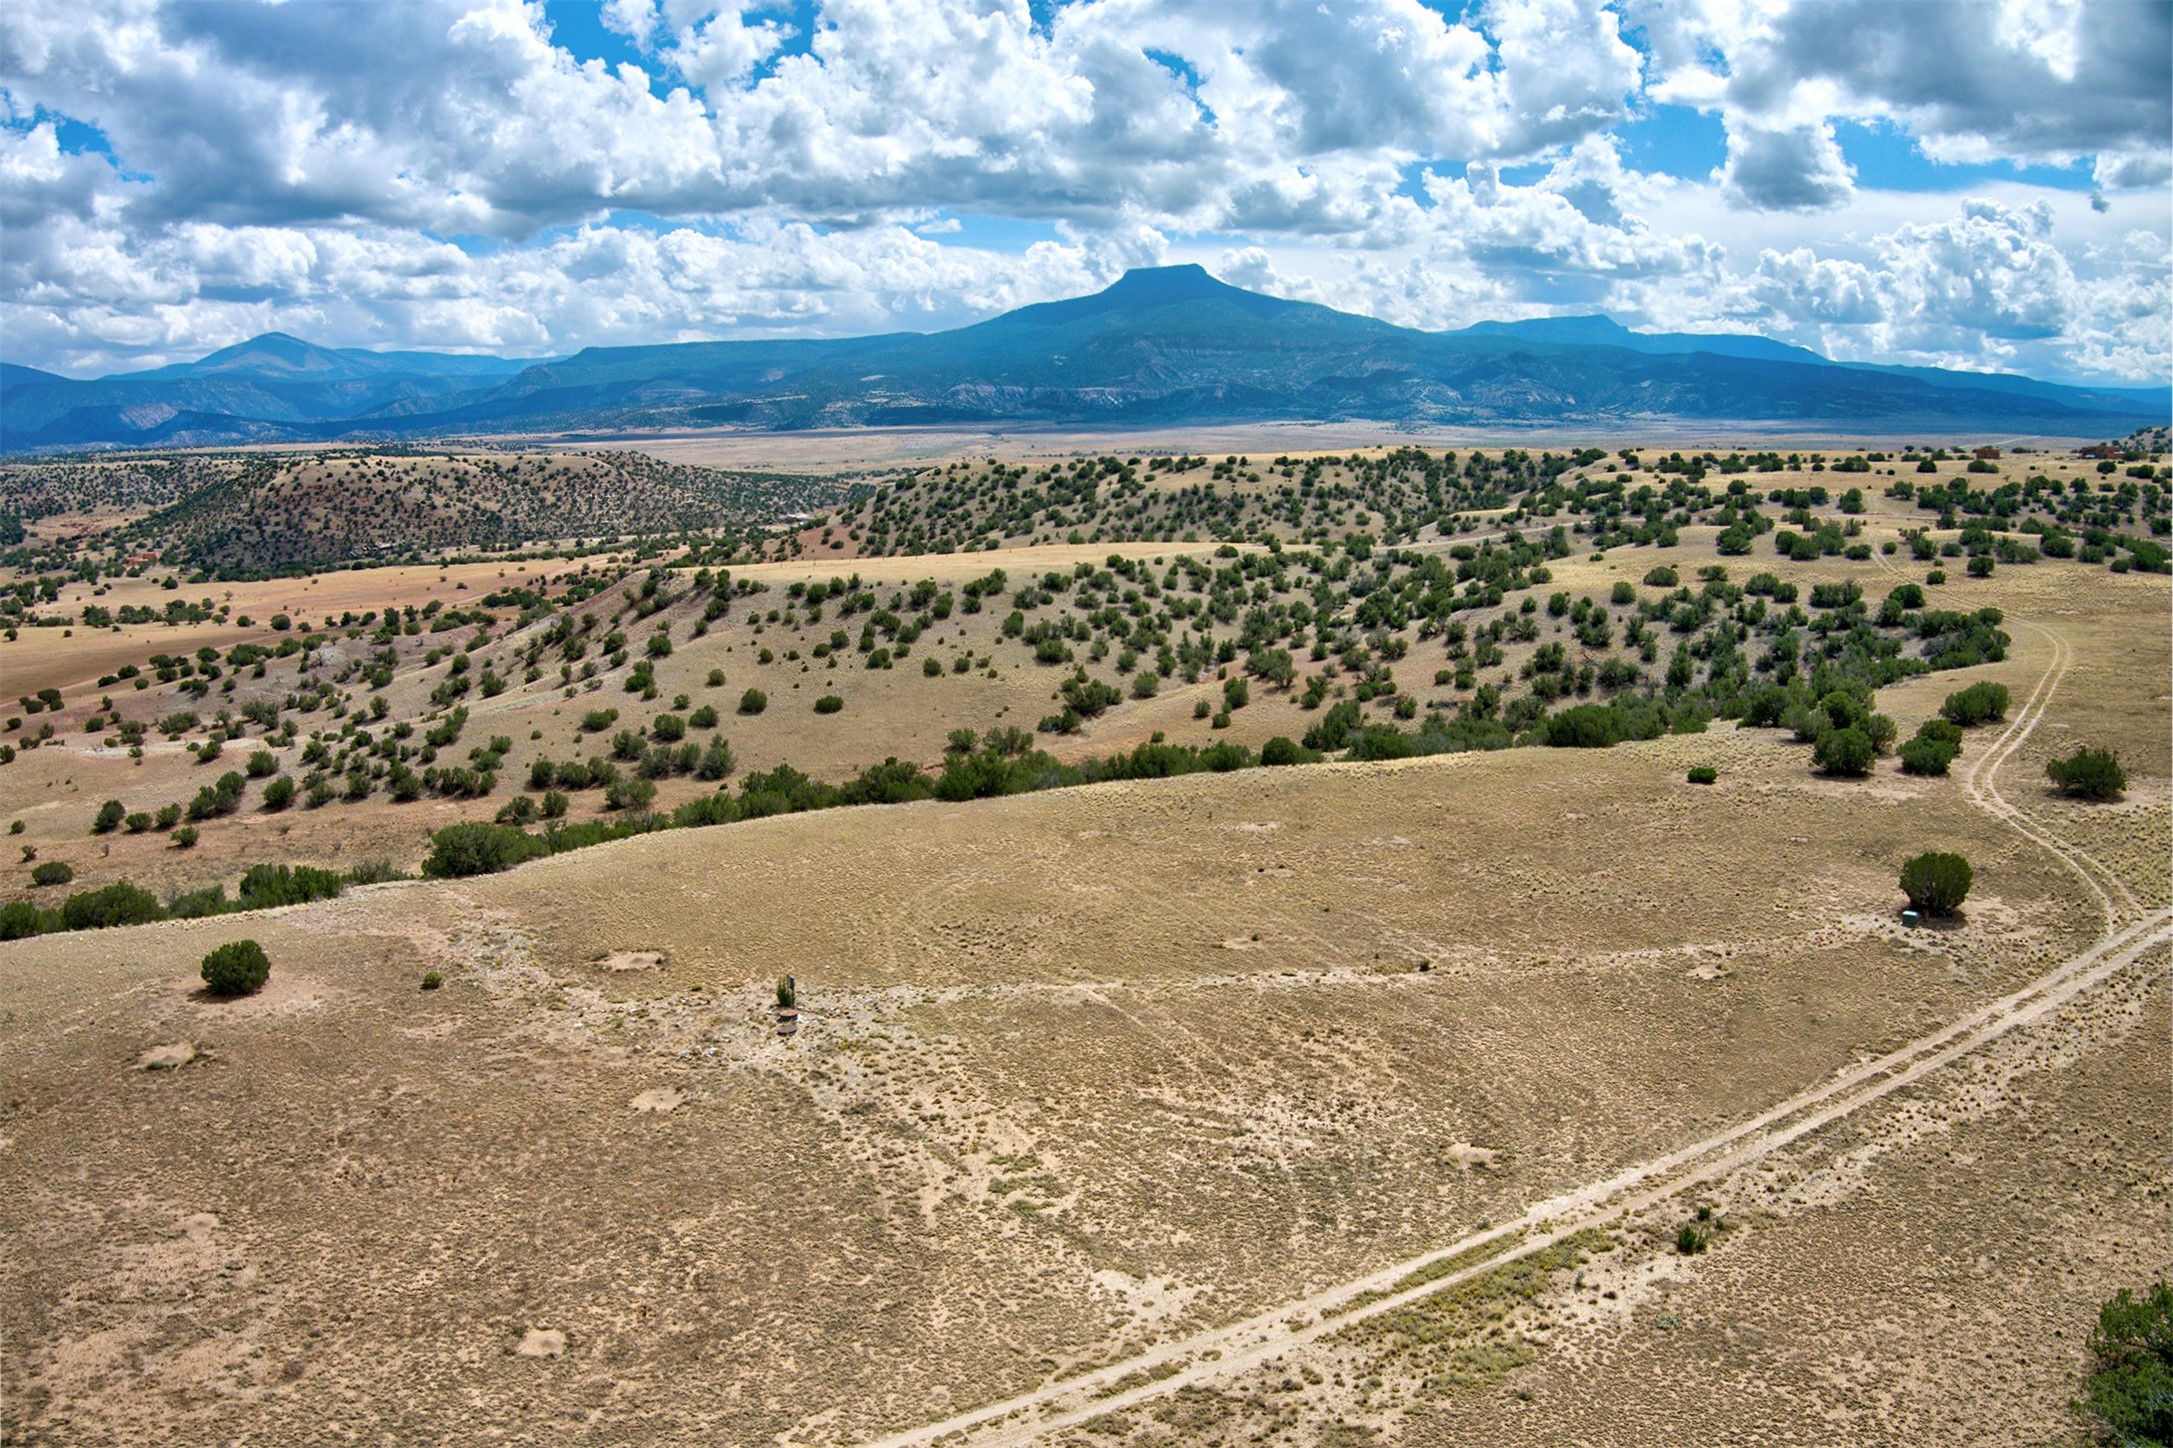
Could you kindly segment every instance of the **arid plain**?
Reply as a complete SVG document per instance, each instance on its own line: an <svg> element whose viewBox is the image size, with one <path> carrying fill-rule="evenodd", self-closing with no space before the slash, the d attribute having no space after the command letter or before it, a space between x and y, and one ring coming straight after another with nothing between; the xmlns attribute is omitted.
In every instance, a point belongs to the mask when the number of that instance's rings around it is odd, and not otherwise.
<svg viewBox="0 0 2173 1448"><path fill-rule="evenodd" d="M26 1443L326 1441L1168 1443L2082 1442L2077 1397L2097 1303L2173 1264L2169 649L2165 577L2051 558L1938 584L1939 608L2000 611L2005 658L1885 684L1875 702L1905 737L1970 682L2006 684L2006 719L1970 732L1949 774L1827 778L1783 731L1727 722L1599 749L1525 747L1122 780L987 799L836 808L636 835L474 878L388 880L304 906L14 940L0 946L6 1437ZM889 756L933 767L959 728L1028 730L1059 760L1104 759L1153 740L1260 747L1319 721L1294 688L1257 678L1241 704L1214 663L1043 734L1067 670L1037 664L1005 616L1033 579L1083 578L1079 617L1125 606L1124 589L1302 546L1295 532L1070 542L1061 523L966 552L829 557L818 533L727 568L739 591L713 622L692 593L644 616L630 553L429 564L162 588L156 573L61 590L57 607L205 598L201 624L27 629L0 649L13 694L61 690L60 735L0 768L0 811L80 883L189 891L262 861L414 871L443 824L493 817L537 759L603 754L611 731L711 704L743 774L789 763L830 781ZM82 721L218 704L97 684L127 661L274 639L260 619L325 619L322 674L372 657L339 617L565 584L586 569L609 586L561 609L670 625L649 701L550 670L467 704L468 738L507 738L495 793L220 814L188 850L157 829L91 833L100 802L177 803L260 744L297 773L306 739L232 739L216 768L153 736L136 758ZM1505 605L1567 593L1483 667L1526 682L1578 602L1621 623L1703 569L1881 594L1927 575L1904 530L1958 537L1868 479L1854 524L1867 556L1726 555L1698 521L1661 543L1567 548ZM821 641L866 617L786 617L809 583L849 574L876 596L928 580L947 597L1002 567L1011 599L931 619L888 669ZM1372 638L1379 715L1403 697L1469 713L1473 694L1417 622L1401 647ZM1899 864L1929 848L1966 854L1977 879L1959 921L1911 929L1900 921ZM390 643L387 719L441 718L444 635ZM2083 743L2119 751L2126 798L2092 805L2053 793L2045 764ZM246 936L274 961L262 993L229 1003L196 988L203 953ZM504 671L548 622L500 610L461 656ZM1402 545L1419 561L1515 527L1474 500L1458 529L1422 529ZM682 772L655 781L661 808L716 788ZM1244 606L1280 606L1267 574L1232 577ZM798 979L797 1031L780 1035L774 982ZM41 898L27 860L6 864L8 899ZM1750 474L1761 490L1858 480ZM625 815L577 791L569 820Z"/></svg>

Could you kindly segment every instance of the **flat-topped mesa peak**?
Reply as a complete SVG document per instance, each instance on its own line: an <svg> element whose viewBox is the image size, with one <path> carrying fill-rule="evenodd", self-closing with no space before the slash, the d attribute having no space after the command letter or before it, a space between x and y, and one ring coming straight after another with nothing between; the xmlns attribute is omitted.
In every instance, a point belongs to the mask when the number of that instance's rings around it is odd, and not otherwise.
<svg viewBox="0 0 2173 1448"><path fill-rule="evenodd" d="M1158 304L1212 298L1238 290L1216 279L1197 263L1164 266L1131 268L1099 295L1105 299L1136 304Z"/></svg>
<svg viewBox="0 0 2173 1448"><path fill-rule="evenodd" d="M1319 313L1356 329L1371 331L1388 326L1369 318L1328 313L1325 309L1249 291L1220 281L1196 263L1167 266L1132 268L1100 292L1019 308L966 331L1075 324L1107 326L1183 309L1223 309L1222 316L1232 321L1240 314L1258 319L1286 319L1296 314Z"/></svg>

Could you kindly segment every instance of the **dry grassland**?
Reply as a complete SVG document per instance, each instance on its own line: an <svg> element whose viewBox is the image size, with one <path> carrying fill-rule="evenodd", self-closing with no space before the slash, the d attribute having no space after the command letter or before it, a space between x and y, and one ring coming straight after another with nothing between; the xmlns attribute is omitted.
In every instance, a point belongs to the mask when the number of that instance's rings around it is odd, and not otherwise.
<svg viewBox="0 0 2173 1448"><path fill-rule="evenodd" d="M1307 1302L1743 1123L2028 984L2173 903L2165 580L2050 563L1945 585L1939 606L2006 609L2009 659L1880 691L1904 735L1974 678L2009 684L2014 731L1973 730L1951 777L1826 781L1773 732L1726 729L1595 751L1529 749L1105 785L974 803L841 810L645 836L470 880L368 886L318 906L0 944L0 1170L0 1437L26 1444L262 1442L865 1443L1018 1397L1017 1413L958 1442L1049 1440L1105 1448L1234 1443L2067 1442L2095 1303L2173 1263L2167 954L2145 946L2085 990L1840 1118L1607 1213L1538 1253L1504 1241L1425 1269L1440 1291L1332 1323ZM610 704L637 723L681 692L717 705L743 769L786 760L825 778L891 754L930 761L954 726L1034 725L1054 681L1030 665L923 681L917 654L993 649L996 612L951 618L891 672L785 661L785 632L742 606L656 666L663 702L546 687L475 700L466 740L512 735L507 774L575 751L581 712ZM97 801L185 799L207 771L154 737L141 765L71 739L0 770L0 810L89 885L124 876L171 890L261 861L414 863L427 831L503 800L240 814L181 852L154 836L87 836ZM511 564L338 574L209 590L257 620L471 598L544 571ZM209 627L102 635L31 629L3 655L11 694L93 679L116 658L264 635ZM866 579L903 583L1187 551L1163 544L851 562ZM1964 921L1911 932L1898 923L1900 860L1925 848L1961 850L1977 870ZM1183 686L1115 709L1063 749L1103 755L1158 730L1205 740ZM2045 790L2044 761L2082 741L2118 747L2132 781L2124 803L2082 806ZM1713 562L1711 529L1687 529L1680 548L1562 559L1553 586L1598 597L1657 562ZM246 936L274 961L262 995L221 1004L193 988L205 951ZM1182 1345L1262 1313L1289 1339L1223 1363ZM1883 590L1924 570L1903 557L1779 569ZM1262 689L1221 738L1301 732L1307 715ZM773 588L841 569L797 562L734 571ZM780 1036L771 987L786 972L800 982L798 1032ZM1922 518L1873 498L1867 542ZM1686 1256L1672 1244L1702 1205L1710 1245ZM1397 682L1424 696L1436 664L1411 658ZM818 719L807 701L837 680L848 707ZM402 675L395 711L416 713L426 687ZM731 714L756 683L770 710Z"/></svg>
<svg viewBox="0 0 2173 1448"><path fill-rule="evenodd" d="M2103 928L2062 863L1971 804L1961 779L1844 785L1809 778L1799 749L1720 731L1589 754L1534 750L1110 786L978 804L844 811L640 838L468 882L377 887L299 911L20 942L7 947L6 1309L8 1436L43 1443L342 1437L849 1442L937 1419L1367 1273L1739 1119L2043 973ZM1648 1441L1653 1434L1961 1441L2059 1431L2091 1303L2165 1260L2163 958L2055 1019L1714 1192L1729 1229L1699 1258L1672 1256L1658 1215L1416 1316L1297 1349L1264 1380L1193 1385L1075 1433L1080 1442L1235 1441L1267 1428L1295 1441ZM2118 722L2131 748L2162 718L2163 631L2112 592L2088 616L2093 634L2160 667L2057 692L2045 725ZM2003 782L2031 816L2087 839L2142 893L2163 900L2163 792L2111 814L2034 797L2026 753ZM1979 870L1965 925L1910 933L1893 920L1898 858L1927 844L1963 849ZM218 1006L189 989L197 956L248 934L276 961L263 996ZM780 972L801 980L802 1029L780 1039L765 998ZM2000 674L2023 696L2053 651L2024 632ZM183 1068L141 1070L146 1051L179 1045ZM1711 790L1680 783L1692 762L1722 769Z"/></svg>

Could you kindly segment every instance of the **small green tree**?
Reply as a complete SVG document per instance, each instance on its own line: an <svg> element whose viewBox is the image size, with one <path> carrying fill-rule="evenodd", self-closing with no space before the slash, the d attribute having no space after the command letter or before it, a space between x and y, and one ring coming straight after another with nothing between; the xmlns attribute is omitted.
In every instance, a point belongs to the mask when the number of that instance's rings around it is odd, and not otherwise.
<svg viewBox="0 0 2173 1448"><path fill-rule="evenodd" d="M2047 773L2052 782L2065 793L2078 798L2101 801L2117 799L2125 789L2126 776L2113 751L2086 747L2079 747L2068 759L2048 761Z"/></svg>
<svg viewBox="0 0 2173 1448"><path fill-rule="evenodd" d="M2173 1443L2173 1287L2160 1280L2139 1299L2125 1288L2104 1304L2088 1344L2094 1361L2085 1399L2076 1406L2096 1423L2106 1441L2123 1446Z"/></svg>
<svg viewBox="0 0 2173 1448"><path fill-rule="evenodd" d="M758 715L766 709L768 701L765 691L755 688L749 688L743 694L738 706L738 712L743 715Z"/></svg>
<svg viewBox="0 0 2173 1448"><path fill-rule="evenodd" d="M204 957L201 966L201 974L211 994L230 997L254 993L267 982L270 971L268 957L255 940L245 939L219 946Z"/></svg>
<svg viewBox="0 0 2173 1448"><path fill-rule="evenodd" d="M1945 719L1936 718L1925 721L1918 726L1916 737L1926 738L1945 743L1952 750L1958 754L1964 741L1964 733L1960 727Z"/></svg>
<svg viewBox="0 0 2173 1448"><path fill-rule="evenodd" d="M1814 747L1814 764L1821 772L1839 777L1860 778L1869 774L1877 756L1876 747L1868 734L1855 727L1830 729L1820 734Z"/></svg>
<svg viewBox="0 0 2173 1448"><path fill-rule="evenodd" d="M549 852L548 843L512 826L476 821L448 826L432 835L432 851L422 865L424 875L434 878L458 878L501 871Z"/></svg>
<svg viewBox="0 0 2173 1448"><path fill-rule="evenodd" d="M15 901L0 907L0 941L28 938L37 934L39 927L39 913L36 907L25 901Z"/></svg>
<svg viewBox="0 0 2173 1448"><path fill-rule="evenodd" d="M1966 898L1973 879L1971 867L1964 857L1953 853L1927 852L1906 862L1901 872L1900 886L1912 906L1930 918L1954 915Z"/></svg>
<svg viewBox="0 0 2173 1448"><path fill-rule="evenodd" d="M1942 776L1946 774L1954 756L1953 747L1940 740L1920 733L1901 746L1899 753L1903 773L1924 776Z"/></svg>
<svg viewBox="0 0 2173 1448"><path fill-rule="evenodd" d="M110 833L120 825L126 816L125 806L119 800L109 800L102 805L96 815L91 831L96 834Z"/></svg>
<svg viewBox="0 0 2173 1448"><path fill-rule="evenodd" d="M62 861L49 861L35 865L31 876L33 885L43 887L70 883L74 878L74 872L71 865Z"/></svg>
<svg viewBox="0 0 2173 1448"><path fill-rule="evenodd" d="M1941 705L1940 714L1946 720L1957 726L1966 728L2004 718L2010 703L2009 691L2004 685L1988 681L1981 681L1949 695Z"/></svg>

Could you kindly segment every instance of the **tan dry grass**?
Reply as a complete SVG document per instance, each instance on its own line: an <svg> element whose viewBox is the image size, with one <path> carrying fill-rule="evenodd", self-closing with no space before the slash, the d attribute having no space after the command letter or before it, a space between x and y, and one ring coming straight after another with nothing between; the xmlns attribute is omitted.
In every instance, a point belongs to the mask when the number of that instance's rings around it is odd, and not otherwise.
<svg viewBox="0 0 2173 1448"><path fill-rule="evenodd" d="M922 1419L1389 1260L1758 1105L1991 993L2091 931L2049 860L2010 843L1944 783L1911 802L1804 781L1796 751L1717 735L1572 758L1538 752L1119 785L981 805L842 812L636 840L457 885L394 886L294 912L11 945L4 1008L22 1089L7 1151L32 1192L10 1209L10 1418L21 1439L288 1431L326 1416L404 1436L465 1436L595 1410L624 1437L767 1436L827 1410L805 1436L829 1442ZM1908 938L1891 924L1893 858L1925 832L1969 847L1986 882L1968 929ZM189 966L212 942L247 932L273 952L275 988L235 1008L192 999ZM763 1001L780 970L801 977L803 1032L778 1042ZM171 1073L132 1069L145 1047L198 1040L207 1058ZM1696 793L1678 781L1688 758L1724 758L1730 788ZM661 951L663 972L598 972L608 950ZM566 1333L563 1358L510 1354L531 1329ZM685 1094L678 1110L641 1113L633 1103L659 1088ZM415 992L428 967L448 972L444 992ZM1754 839L1758 875L1732 867ZM1500 1154L1469 1170L1470 1143Z"/></svg>

